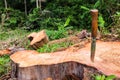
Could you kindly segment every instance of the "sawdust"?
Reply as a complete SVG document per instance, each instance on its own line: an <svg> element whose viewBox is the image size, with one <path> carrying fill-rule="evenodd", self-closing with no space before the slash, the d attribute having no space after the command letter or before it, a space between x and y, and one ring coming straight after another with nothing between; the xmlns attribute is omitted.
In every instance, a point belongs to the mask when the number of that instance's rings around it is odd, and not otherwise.
<svg viewBox="0 0 120 80"><path fill-rule="evenodd" d="M120 52L116 51L113 52L109 51L110 52L106 52L100 55L100 56L103 60L103 61L108 63L112 63L119 67L120 65Z"/></svg>

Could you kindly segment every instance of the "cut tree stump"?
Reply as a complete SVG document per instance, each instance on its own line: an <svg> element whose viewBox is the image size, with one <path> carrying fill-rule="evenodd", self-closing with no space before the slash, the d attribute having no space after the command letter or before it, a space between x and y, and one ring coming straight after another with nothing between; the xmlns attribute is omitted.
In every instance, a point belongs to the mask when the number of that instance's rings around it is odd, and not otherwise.
<svg viewBox="0 0 120 80"><path fill-rule="evenodd" d="M27 67L17 67L17 69L15 68L13 69L16 69L16 74L14 73L10 74L14 77L11 77L18 80L89 80L93 79L93 74L99 74L101 73L97 70L95 68L84 65L77 62L74 62L70 61L72 62L58 63L60 64L44 65L38 65ZM14 75L16 76L13 76Z"/></svg>
<svg viewBox="0 0 120 80"><path fill-rule="evenodd" d="M73 50L75 48L71 47L67 49L68 50L58 52L50 53L38 54L38 52L29 50L19 51L11 55L10 58L17 67L17 68L14 72L14 67L12 67L13 69L14 77L18 80L92 80L92 76L97 73L102 74L100 73L107 75L116 75L120 80L120 42L107 42L97 41L96 55L95 57L94 64L90 59L90 43L85 44L83 48L76 50L77 49Z"/></svg>

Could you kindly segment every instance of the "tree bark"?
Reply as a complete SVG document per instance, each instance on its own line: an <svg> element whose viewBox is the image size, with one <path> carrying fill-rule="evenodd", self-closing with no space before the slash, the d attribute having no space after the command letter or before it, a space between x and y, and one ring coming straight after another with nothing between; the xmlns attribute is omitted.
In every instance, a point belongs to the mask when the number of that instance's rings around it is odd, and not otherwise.
<svg viewBox="0 0 120 80"><path fill-rule="evenodd" d="M36 6L38 9L39 5L38 0L36 0Z"/></svg>
<svg viewBox="0 0 120 80"><path fill-rule="evenodd" d="M40 12L42 10L41 7L41 0L39 0L39 4Z"/></svg>
<svg viewBox="0 0 120 80"><path fill-rule="evenodd" d="M4 0L5 5L5 9L7 9L7 2L8 1Z"/></svg>
<svg viewBox="0 0 120 80"><path fill-rule="evenodd" d="M12 78L19 80L89 80L93 79L93 75L91 74L102 74L99 71L92 67L87 66L76 62L67 62L63 63L50 65L39 65L27 67L14 67L16 66L12 67L16 70L13 70L11 76L12 74ZM16 64L12 64L17 66L19 65Z"/></svg>
<svg viewBox="0 0 120 80"><path fill-rule="evenodd" d="M27 17L27 4L26 0L24 0L25 10L25 14Z"/></svg>

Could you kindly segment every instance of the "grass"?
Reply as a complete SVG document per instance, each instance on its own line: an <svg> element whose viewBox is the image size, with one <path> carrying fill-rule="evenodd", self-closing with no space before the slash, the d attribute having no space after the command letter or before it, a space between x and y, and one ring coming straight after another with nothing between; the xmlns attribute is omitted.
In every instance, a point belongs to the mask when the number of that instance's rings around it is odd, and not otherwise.
<svg viewBox="0 0 120 80"><path fill-rule="evenodd" d="M64 48L66 48L70 46L71 45L73 44L70 42L61 42L63 43L59 43L51 44L52 45L47 44L42 47L36 50L39 52L42 53L54 52L59 49Z"/></svg>
<svg viewBox="0 0 120 80"><path fill-rule="evenodd" d="M1 34L0 39L1 40L12 40L17 39L24 36L24 34L28 33L24 30L16 29L14 30L8 30L0 32L0 36Z"/></svg>
<svg viewBox="0 0 120 80"><path fill-rule="evenodd" d="M16 46L14 45L21 47L22 46L23 47L27 45L28 43L27 44L27 40L26 36L31 32L25 31L27 30L19 29L18 28L14 30L8 29L4 29L1 31L0 32L0 42L1 46L0 44L0 49L4 49L9 47ZM24 40L24 44L23 42Z"/></svg>
<svg viewBox="0 0 120 80"><path fill-rule="evenodd" d="M9 56L5 55L5 56L0 57L0 76L1 76L6 73L10 70L10 66L9 68L10 64L10 61Z"/></svg>
<svg viewBox="0 0 120 80"><path fill-rule="evenodd" d="M67 31L63 30L45 30L47 35L51 41L52 40L63 38L68 36Z"/></svg>

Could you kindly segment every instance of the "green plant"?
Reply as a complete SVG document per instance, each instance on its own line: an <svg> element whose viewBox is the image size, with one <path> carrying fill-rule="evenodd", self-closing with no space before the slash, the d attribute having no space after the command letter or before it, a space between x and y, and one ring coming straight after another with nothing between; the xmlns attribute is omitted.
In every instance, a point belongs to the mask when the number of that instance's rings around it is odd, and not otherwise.
<svg viewBox="0 0 120 80"><path fill-rule="evenodd" d="M107 34L109 32L105 26L105 21L102 15L103 14L99 14L98 19L98 24L101 34Z"/></svg>
<svg viewBox="0 0 120 80"><path fill-rule="evenodd" d="M24 47L27 48L29 43L28 42L28 41L26 37L30 32L27 31L22 29L17 28L14 30L12 30L8 28L4 28L1 32L0 30L0 42L1 46L0 44L0 49L3 49L8 48L14 46ZM23 42L24 40L24 44Z"/></svg>
<svg viewBox="0 0 120 80"><path fill-rule="evenodd" d="M52 45L47 44L37 50L37 51L41 53L52 52L56 51L58 49L62 48L66 48L70 46L71 45L73 44L70 42L61 42L63 43L59 43L51 44Z"/></svg>
<svg viewBox="0 0 120 80"><path fill-rule="evenodd" d="M5 22L4 26L11 27L14 29L14 28L19 27L23 27L26 29L34 29L49 28L56 29L58 25L55 23L58 23L58 20L61 25L64 24L65 20L68 16L71 16L71 21L69 24L69 26L74 26L74 28L85 29L90 29L91 27L91 22L89 10L92 9L98 9L100 14L102 14L102 16L105 22L104 27L108 27L108 25L109 25L113 22L112 15L120 11L119 9L120 1L118 0L88 0L90 1L84 0L71 0L67 1L63 0L46 0L46 2L41 4L41 11L39 8L35 8L35 0L28 0L26 6L27 6L27 10L28 14L25 16L24 12L24 8L20 5L24 6L24 1L19 1L21 0L16 1L15 0L13 4L12 2L14 1L7 0L8 5L8 9L5 9L4 6L4 1L1 1L0 4L1 8L0 9L0 15L5 14L6 18L5 17Z"/></svg>
<svg viewBox="0 0 120 80"><path fill-rule="evenodd" d="M9 62L10 62L9 56L5 56L7 55L0 57L0 76L1 76L6 73L10 70L10 66Z"/></svg>
<svg viewBox="0 0 120 80"><path fill-rule="evenodd" d="M113 27L115 32L113 33L119 35L120 38L120 12L116 12L113 16L114 21L113 24L114 24Z"/></svg>
<svg viewBox="0 0 120 80"><path fill-rule="evenodd" d="M52 18L51 17L52 15L50 11L46 10L41 10L38 8L34 8L30 14L29 12L29 16L28 14L25 24L24 22L25 29L29 29L27 30L34 29L39 29L44 28L44 29L49 27L49 24Z"/></svg>
<svg viewBox="0 0 120 80"><path fill-rule="evenodd" d="M104 76L106 75L98 75L94 76L94 79L97 80L112 80L116 78L116 76L114 75Z"/></svg>
<svg viewBox="0 0 120 80"><path fill-rule="evenodd" d="M50 40L53 40L63 38L68 36L67 31L68 29L72 29L72 27L66 27L69 25L70 21L70 15L66 20L64 24L59 23L61 22L55 24L59 25L58 26L57 30L46 30L46 32Z"/></svg>
<svg viewBox="0 0 120 80"><path fill-rule="evenodd" d="M1 40L6 40L13 39L11 40L17 39L21 37L26 37L24 36L30 33L25 30L21 29L18 29L20 28L13 30L5 28L4 30L0 32L0 36L1 34L0 39Z"/></svg>
<svg viewBox="0 0 120 80"><path fill-rule="evenodd" d="M52 30L46 30L46 32L50 40L53 40L63 38L67 36L68 35L63 34L66 32L63 33L62 31Z"/></svg>
<svg viewBox="0 0 120 80"><path fill-rule="evenodd" d="M108 28L111 30L112 34L118 35L119 39L120 37L120 24L119 26L120 22L120 12L116 12L112 17L114 22L110 25L109 26Z"/></svg>
<svg viewBox="0 0 120 80"><path fill-rule="evenodd" d="M12 9L13 8L9 8L7 9L3 9L5 10L0 9L2 10L0 14L1 14L1 23L2 27L5 27L15 29L16 27L20 27L24 25L22 25L24 21L25 20L24 15L21 11Z"/></svg>

